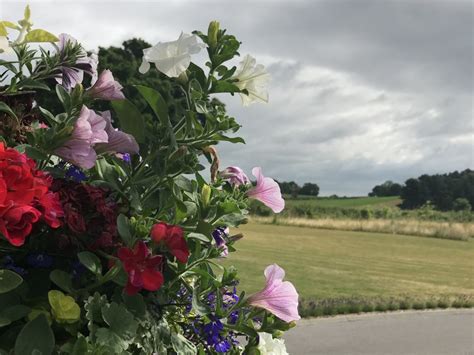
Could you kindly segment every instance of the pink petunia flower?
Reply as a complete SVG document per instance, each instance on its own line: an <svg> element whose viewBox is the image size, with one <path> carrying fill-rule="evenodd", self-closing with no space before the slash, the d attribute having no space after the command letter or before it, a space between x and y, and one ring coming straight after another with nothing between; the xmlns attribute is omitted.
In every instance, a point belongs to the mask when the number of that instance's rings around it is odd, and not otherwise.
<svg viewBox="0 0 474 355"><path fill-rule="evenodd" d="M139 147L135 139L132 135L126 133L118 130L113 127L111 121L111 116L110 111L105 111L101 113L101 117L105 120L106 124L105 130L108 136L108 143L103 143L97 144L95 148L96 148L97 152L106 153L124 153L137 154L139 151Z"/></svg>
<svg viewBox="0 0 474 355"><path fill-rule="evenodd" d="M300 319L298 312L298 294L292 283L288 281L283 281L286 272L276 264L272 264L265 269L266 284L263 290L256 293L249 297L248 303L253 306L265 309L284 321L289 322L295 321Z"/></svg>
<svg viewBox="0 0 474 355"><path fill-rule="evenodd" d="M250 183L250 181L246 174L244 172L240 167L232 166L228 167L219 173L219 174L223 179L228 180L231 185L236 186L244 185Z"/></svg>
<svg viewBox="0 0 474 355"><path fill-rule="evenodd" d="M122 92L123 87L119 82L115 81L111 71L107 69L107 70L102 71L97 80L93 85L87 92L87 94L94 98L98 99L109 100L121 100L126 98Z"/></svg>
<svg viewBox="0 0 474 355"><path fill-rule="evenodd" d="M278 213L282 211L285 206L285 202L282 196L280 188L277 182L271 178L263 176L261 167L256 167L252 169L252 174L257 178L257 182L256 186L247 191L247 196L260 201L273 210L273 212Z"/></svg>
<svg viewBox="0 0 474 355"><path fill-rule="evenodd" d="M67 161L68 161L75 165L85 169L89 169L93 167L97 158L93 145L99 143L108 143L108 136L105 130L107 122L104 118L85 106L84 105L74 126L74 129L70 138L66 141L62 147L56 149L55 154Z"/></svg>

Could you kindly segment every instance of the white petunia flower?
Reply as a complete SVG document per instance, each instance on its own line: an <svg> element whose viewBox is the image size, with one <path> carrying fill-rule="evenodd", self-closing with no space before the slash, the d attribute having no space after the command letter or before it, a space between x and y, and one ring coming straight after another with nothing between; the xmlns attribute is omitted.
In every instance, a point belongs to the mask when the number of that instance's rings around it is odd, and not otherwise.
<svg viewBox="0 0 474 355"><path fill-rule="evenodd" d="M273 338L271 334L263 332L259 333L259 342L258 349L261 355L289 355L286 349L286 347L283 339Z"/></svg>
<svg viewBox="0 0 474 355"><path fill-rule="evenodd" d="M266 89L266 86L270 78L270 76L265 69L265 67L261 64L256 65L256 59L249 55L246 55L240 63L238 68L234 74L232 79L239 79L234 84L241 90L247 89L248 95L240 93L243 105L246 106L254 102L268 102L268 93Z"/></svg>
<svg viewBox="0 0 474 355"><path fill-rule="evenodd" d="M11 52L11 48L8 40L6 36L0 36L0 53L7 53Z"/></svg>
<svg viewBox="0 0 474 355"><path fill-rule="evenodd" d="M138 71L143 74L147 72L150 68L150 63L154 63L158 70L169 77L177 77L187 69L191 62L191 55L199 52L204 46L204 44L198 42L198 36L182 33L181 34L177 41L161 42L154 46L143 50L143 61Z"/></svg>

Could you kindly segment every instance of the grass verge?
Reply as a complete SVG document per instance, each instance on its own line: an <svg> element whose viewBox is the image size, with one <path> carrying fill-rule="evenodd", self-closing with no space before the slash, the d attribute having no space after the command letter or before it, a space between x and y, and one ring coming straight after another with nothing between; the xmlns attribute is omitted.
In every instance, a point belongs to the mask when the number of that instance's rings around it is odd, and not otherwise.
<svg viewBox="0 0 474 355"><path fill-rule="evenodd" d="M236 266L242 281L238 290L244 290L248 295L263 288L265 280L263 274L265 267L275 262L286 270L286 278L296 286L302 300L302 314L306 316L315 316L319 314L337 314L346 312L357 313L361 311L458 307L471 304L474 296L474 239L464 242L449 240L377 233L356 232L264 224L251 223L238 229L245 237L239 241L236 252L232 253L223 263Z"/></svg>
<svg viewBox="0 0 474 355"><path fill-rule="evenodd" d="M452 295L450 296L435 296L420 298L414 298L413 296L383 297L354 297L314 300L300 299L299 312L302 317L316 317L347 314L394 311L415 309L414 310L458 308L470 308L474 307L474 297L471 295Z"/></svg>
<svg viewBox="0 0 474 355"><path fill-rule="evenodd" d="M474 223L441 222L427 221L411 219L396 219L392 220L386 219L380 219L366 220L323 218L314 218L316 219L305 218L277 217L279 216L267 217L259 217L253 216L252 220L257 223L316 228L335 230L354 231L403 235L419 236L437 238L467 241L474 236Z"/></svg>

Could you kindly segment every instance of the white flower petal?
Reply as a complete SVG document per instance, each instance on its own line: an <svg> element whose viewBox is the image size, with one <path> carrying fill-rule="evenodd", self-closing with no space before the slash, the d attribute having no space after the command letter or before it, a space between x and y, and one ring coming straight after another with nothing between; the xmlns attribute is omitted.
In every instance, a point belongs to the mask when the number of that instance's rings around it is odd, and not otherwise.
<svg viewBox="0 0 474 355"><path fill-rule="evenodd" d="M152 47L148 48L143 51L143 62L139 70L141 73L145 73L150 68L144 63L154 63L159 71L170 77L177 77L187 69L191 62L191 55L199 52L204 45L198 41L198 36L182 33L177 40L168 42L161 42Z"/></svg>
<svg viewBox="0 0 474 355"><path fill-rule="evenodd" d="M141 74L144 74L148 72L150 68L150 63L148 62L144 59L143 59L142 63L139 68L140 69L138 69Z"/></svg>
<svg viewBox="0 0 474 355"><path fill-rule="evenodd" d="M266 71L263 65L260 64L256 65L256 59L247 54L240 63L238 68L232 78L239 80L234 84L241 90L247 90L248 94L240 93L243 105L246 106L254 102L268 102L268 93L266 89L266 86L271 76Z"/></svg>
<svg viewBox="0 0 474 355"><path fill-rule="evenodd" d="M0 53L10 53L12 50L10 46L9 42L6 36L0 36Z"/></svg>

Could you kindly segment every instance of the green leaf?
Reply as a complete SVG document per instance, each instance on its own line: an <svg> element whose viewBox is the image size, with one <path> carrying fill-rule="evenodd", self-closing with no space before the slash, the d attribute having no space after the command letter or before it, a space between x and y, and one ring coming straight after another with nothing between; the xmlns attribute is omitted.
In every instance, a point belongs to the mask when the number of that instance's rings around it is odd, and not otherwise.
<svg viewBox="0 0 474 355"><path fill-rule="evenodd" d="M188 69L192 74L197 81L198 81L201 86L202 87L204 87L206 85L207 81L206 76L204 72L201 67L198 66L191 62L188 68Z"/></svg>
<svg viewBox="0 0 474 355"><path fill-rule="evenodd" d="M71 296L68 296L57 290L52 290L48 292L48 299L52 309L52 313L54 317L58 322L65 323L74 323L80 319L80 307Z"/></svg>
<svg viewBox="0 0 474 355"><path fill-rule="evenodd" d="M121 304L120 305L114 302L113 302L102 307L101 311L102 313L102 317L109 326L112 331L122 338L132 338L135 334L138 327L138 323L134 319L133 315Z"/></svg>
<svg viewBox="0 0 474 355"><path fill-rule="evenodd" d="M0 328L3 327L10 325L12 322L11 320L7 318L2 316L1 314L0 317Z"/></svg>
<svg viewBox="0 0 474 355"><path fill-rule="evenodd" d="M4 112L6 113L17 120L18 123L19 121L19 120L15 113L12 110L6 103L2 102L0 102L0 112Z"/></svg>
<svg viewBox="0 0 474 355"><path fill-rule="evenodd" d="M168 114L168 109L167 104L159 92L151 88L145 86L137 85L135 86L139 92L147 102L154 112L162 124L164 126L168 126L169 119Z"/></svg>
<svg viewBox="0 0 474 355"><path fill-rule="evenodd" d="M145 316L146 312L146 305L142 295L138 293L138 294L132 296L125 294L127 293L122 293L122 298L128 310L133 313L134 316L138 318L142 318Z"/></svg>
<svg viewBox="0 0 474 355"><path fill-rule="evenodd" d="M26 145L25 146L25 151L28 156L33 159L38 160L47 160L48 158L48 157L45 153L38 149L32 146Z"/></svg>
<svg viewBox="0 0 474 355"><path fill-rule="evenodd" d="M0 24L4 26L5 27L11 28L17 30L21 30L21 28L17 25L16 24L9 21L1 21Z"/></svg>
<svg viewBox="0 0 474 355"><path fill-rule="evenodd" d="M72 293L73 291L71 276L70 274L64 271L60 270L53 270L50 274L50 280L63 290L69 293Z"/></svg>
<svg viewBox="0 0 474 355"><path fill-rule="evenodd" d="M26 5L24 12L24 18L25 20L29 20L31 16L31 11L29 5Z"/></svg>
<svg viewBox="0 0 474 355"><path fill-rule="evenodd" d="M80 334L72 350L71 355L82 355L87 353L88 349L88 345L86 339L81 335Z"/></svg>
<svg viewBox="0 0 474 355"><path fill-rule="evenodd" d="M128 347L128 342L123 339L112 331L106 328L99 328L96 333L97 343L106 347L108 351L110 348L110 352L104 352L104 354L122 354Z"/></svg>
<svg viewBox="0 0 474 355"><path fill-rule="evenodd" d="M230 213L220 218L216 223L216 224L220 224L225 225L231 227L235 227L241 224L243 224L247 223L247 216L240 213Z"/></svg>
<svg viewBox="0 0 474 355"><path fill-rule="evenodd" d="M0 294L6 293L18 287L23 281L22 277L16 273L12 271L4 269L0 269Z"/></svg>
<svg viewBox="0 0 474 355"><path fill-rule="evenodd" d="M173 347L177 354L184 355L195 355L197 352L196 346L181 334L179 333L171 333L171 340Z"/></svg>
<svg viewBox="0 0 474 355"><path fill-rule="evenodd" d="M93 296L89 296L89 297L85 302L84 308L86 312L86 318L90 321L96 323L102 323L102 315L101 311L102 307L107 304L107 295L101 295L96 291Z"/></svg>
<svg viewBox="0 0 474 355"><path fill-rule="evenodd" d="M113 108L117 114L119 119L120 125L121 130L134 136L138 143L144 143L145 133L145 125L144 120L140 112L136 106L131 102L127 100L117 100L111 102Z"/></svg>
<svg viewBox="0 0 474 355"><path fill-rule="evenodd" d="M55 88L58 98L63 105L67 112L69 110L71 103L71 98L69 94L62 85L57 84Z"/></svg>
<svg viewBox="0 0 474 355"><path fill-rule="evenodd" d="M28 307L24 305L16 305L5 309L0 312L0 318L6 318L10 321L13 322L27 316L30 312L32 310Z"/></svg>
<svg viewBox="0 0 474 355"><path fill-rule="evenodd" d="M193 233L189 233L187 236L188 239L194 239L199 240L205 242L212 242L212 238L211 235L207 235L209 236L200 233L196 233L192 232Z"/></svg>
<svg viewBox="0 0 474 355"><path fill-rule="evenodd" d="M8 32L5 27L4 22L0 22L0 36L6 37L8 34Z"/></svg>
<svg viewBox="0 0 474 355"><path fill-rule="evenodd" d="M58 42L59 40L56 36L47 31L40 29L36 29L29 31L25 37L24 43L25 42Z"/></svg>
<svg viewBox="0 0 474 355"><path fill-rule="evenodd" d="M40 354L45 355L52 354L54 349L55 343L54 335L48 323L45 315L42 314L37 317L26 324L20 332L16 340L14 351L15 355L25 355Z"/></svg>
<svg viewBox="0 0 474 355"><path fill-rule="evenodd" d="M121 214L117 217L117 229L120 236L127 246L132 247L134 243L130 229L129 219L125 216L125 215Z"/></svg>
<svg viewBox="0 0 474 355"><path fill-rule="evenodd" d="M210 90L214 93L238 93L241 91L238 86L228 81L217 81L213 83L212 90Z"/></svg>
<svg viewBox="0 0 474 355"><path fill-rule="evenodd" d="M50 87L46 84L42 82L34 80L29 78L25 78L18 83L18 87L32 89L39 89L43 90L50 91Z"/></svg>
<svg viewBox="0 0 474 355"><path fill-rule="evenodd" d="M97 275L102 275L102 265L100 259L94 254L90 252L86 251L82 252L81 252L77 255L80 262L89 270L93 273Z"/></svg>
<svg viewBox="0 0 474 355"><path fill-rule="evenodd" d="M192 307L194 311L198 314L203 316L208 314L210 313L210 309L203 303L199 300L199 293L197 288L193 288L192 303Z"/></svg>
<svg viewBox="0 0 474 355"><path fill-rule="evenodd" d="M243 138L239 137L230 137L220 134L214 134L211 138L211 140L223 141L227 141L233 143L241 143L245 144L245 140Z"/></svg>

